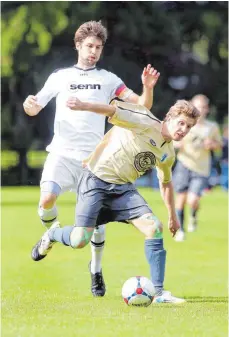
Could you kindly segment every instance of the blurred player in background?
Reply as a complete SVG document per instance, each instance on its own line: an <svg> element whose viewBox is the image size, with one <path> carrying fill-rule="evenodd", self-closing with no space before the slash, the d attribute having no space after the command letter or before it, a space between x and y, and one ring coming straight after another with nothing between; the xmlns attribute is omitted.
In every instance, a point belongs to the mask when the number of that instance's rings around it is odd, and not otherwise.
<svg viewBox="0 0 229 337"><path fill-rule="evenodd" d="M83 111L74 112L65 104L72 96L91 102L102 102L108 104L115 96L125 101L144 105L150 109L153 101L153 89L159 75L149 64L142 72L143 93L140 97L125 85L121 79L114 74L103 69L97 68L96 65L100 58L107 38L107 29L99 22L91 21L85 23L79 27L75 34L74 42L78 55L78 61L76 65L70 67L57 70L50 75L41 91L35 96L29 95L23 104L25 112L31 116L36 116L47 104L52 98L56 96L56 111L54 125L54 137L46 149L49 153L45 162L40 184L41 189L38 213L43 224L49 229L57 218L56 200L61 193L77 187L79 177L82 172L82 162L95 148L104 135L105 125L105 116ZM92 281L91 290L94 296L103 296L105 292L105 286L102 274L101 263L105 237L104 226L95 229L91 242L92 259L90 265L90 269ZM32 257L35 261L37 257L32 250Z"/></svg>
<svg viewBox="0 0 229 337"><path fill-rule="evenodd" d="M133 184L137 179L153 166L157 169L161 193L168 211L168 227L173 237L180 226L176 214L174 200L171 169L175 159L175 154L172 140L181 140L195 124L199 115L198 110L189 102L182 100L172 106L166 116L164 122L159 121L152 113L143 106L115 101L110 105L82 102L73 97L66 104L77 115L78 110L93 111L100 115L105 115L109 117L109 122L115 125L104 137L95 150L84 163L85 169L78 185L78 203L76 209L75 225L62 228L57 220L34 247L39 260L45 258L56 241L73 248L82 248L89 243L96 225L117 221L130 223L145 235L145 254L150 267L151 278L156 290L155 303L181 303L186 301L172 296L170 292L163 290L166 259L166 252L163 246L163 225L146 203Z"/></svg>
<svg viewBox="0 0 229 337"><path fill-rule="evenodd" d="M200 94L193 97L191 101L200 112L200 117L197 124L192 129L190 132L182 141L175 143L175 147L178 147L177 162L173 175L174 186L176 193L176 211L180 222L181 228L177 233L175 239L177 241L182 241L185 239L184 218L184 210L186 203L190 208L190 214L188 224L188 231L191 232L195 231L197 227L197 215L202 194L204 190L208 185L208 180L211 170L211 151L219 150L221 147L221 136L217 123L207 120L206 117L209 112L209 99L205 96Z"/></svg>
<svg viewBox="0 0 229 337"><path fill-rule="evenodd" d="M222 187L226 190L228 190L228 125L224 125L223 130L223 144L222 148L221 167L221 172L220 183Z"/></svg>

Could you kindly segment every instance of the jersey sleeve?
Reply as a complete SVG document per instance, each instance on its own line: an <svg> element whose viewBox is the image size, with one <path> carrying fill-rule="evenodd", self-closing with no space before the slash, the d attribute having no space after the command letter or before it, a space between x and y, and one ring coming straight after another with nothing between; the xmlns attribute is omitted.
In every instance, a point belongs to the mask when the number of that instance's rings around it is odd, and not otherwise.
<svg viewBox="0 0 229 337"><path fill-rule="evenodd" d="M116 111L114 115L108 119L109 123L128 129L136 131L141 131L147 129L151 126L152 127L155 123L160 124L161 122L152 115L150 111L146 108L144 106L130 103L122 102L116 100L111 103L111 104L116 106Z"/></svg>
<svg viewBox="0 0 229 337"><path fill-rule="evenodd" d="M45 107L52 98L56 96L59 90L58 89L60 80L58 74L59 73L52 73L48 78L43 87L37 94L36 96L37 98L37 103L43 107Z"/></svg>
<svg viewBox="0 0 229 337"><path fill-rule="evenodd" d="M174 163L175 159L175 157L170 159L167 162L162 164L162 163L157 164L156 168L157 172L157 176L160 182L165 183L165 184L170 182L171 180L172 182L172 167Z"/></svg>
<svg viewBox="0 0 229 337"><path fill-rule="evenodd" d="M119 77L114 74L111 74L111 79L110 77L111 85L111 99L113 99L116 97L117 97L124 100L128 98L133 91L127 87L124 83Z"/></svg>

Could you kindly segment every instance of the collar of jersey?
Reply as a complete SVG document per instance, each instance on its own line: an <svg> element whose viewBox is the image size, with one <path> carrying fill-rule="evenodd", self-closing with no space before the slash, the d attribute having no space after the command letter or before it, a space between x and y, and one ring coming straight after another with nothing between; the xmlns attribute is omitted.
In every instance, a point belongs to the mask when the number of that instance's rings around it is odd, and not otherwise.
<svg viewBox="0 0 229 337"><path fill-rule="evenodd" d="M91 68L87 69L84 69L79 67L75 65L74 66L75 68L82 71L90 71L96 69L96 67Z"/></svg>

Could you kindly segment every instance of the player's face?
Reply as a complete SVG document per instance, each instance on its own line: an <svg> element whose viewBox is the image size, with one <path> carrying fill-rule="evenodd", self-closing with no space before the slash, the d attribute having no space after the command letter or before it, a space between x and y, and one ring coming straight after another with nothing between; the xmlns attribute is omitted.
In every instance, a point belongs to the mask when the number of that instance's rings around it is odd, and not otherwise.
<svg viewBox="0 0 229 337"><path fill-rule="evenodd" d="M96 37L90 36L84 40L80 43L77 44L76 47L78 51L78 55L80 62L87 66L92 67L99 61L103 48L102 41Z"/></svg>
<svg viewBox="0 0 229 337"><path fill-rule="evenodd" d="M170 119L168 123L168 130L173 141L179 141L183 139L187 134L190 130L195 124L194 120L184 115L180 115L176 117Z"/></svg>
<svg viewBox="0 0 229 337"><path fill-rule="evenodd" d="M205 118L209 112L209 106L205 99L197 98L192 102L195 107L199 110L201 117L201 118Z"/></svg>

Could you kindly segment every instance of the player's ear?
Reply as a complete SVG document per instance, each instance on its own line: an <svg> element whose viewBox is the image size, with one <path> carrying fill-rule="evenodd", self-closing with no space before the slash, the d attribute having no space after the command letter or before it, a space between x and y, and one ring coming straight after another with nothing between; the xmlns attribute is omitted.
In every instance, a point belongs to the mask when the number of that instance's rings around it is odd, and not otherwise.
<svg viewBox="0 0 229 337"><path fill-rule="evenodd" d="M75 47L77 51L79 50L81 45L80 42L76 42Z"/></svg>

